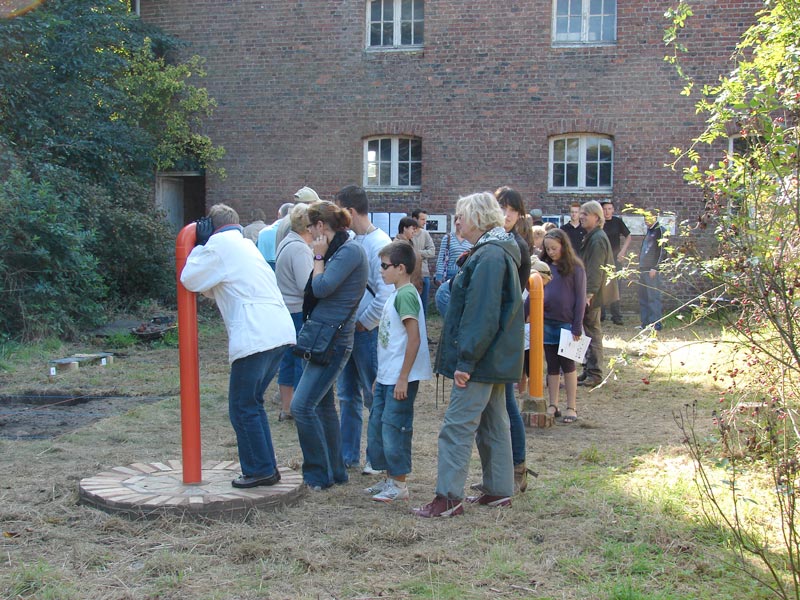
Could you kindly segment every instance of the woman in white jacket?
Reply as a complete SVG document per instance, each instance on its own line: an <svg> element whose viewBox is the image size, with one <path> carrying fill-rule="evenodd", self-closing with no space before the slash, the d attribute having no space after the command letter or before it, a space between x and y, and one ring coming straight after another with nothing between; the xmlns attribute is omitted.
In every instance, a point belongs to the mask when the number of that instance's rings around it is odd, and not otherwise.
<svg viewBox="0 0 800 600"><path fill-rule="evenodd" d="M244 238L236 211L225 204L216 204L209 210L212 232L207 242L199 232L197 245L189 255L181 276L181 282L188 290L201 293L215 300L225 323L229 338L229 360L231 367L229 386L229 416L236 435L242 475L231 482L234 487L245 488L276 484L280 479L267 418L263 405L263 394L276 372L286 346L296 343L295 329L277 284L275 276L254 244Z"/></svg>

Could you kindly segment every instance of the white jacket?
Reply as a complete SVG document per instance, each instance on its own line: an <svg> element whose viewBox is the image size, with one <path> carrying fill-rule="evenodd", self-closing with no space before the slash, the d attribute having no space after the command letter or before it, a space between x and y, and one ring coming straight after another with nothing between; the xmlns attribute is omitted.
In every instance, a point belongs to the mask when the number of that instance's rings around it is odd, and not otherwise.
<svg viewBox="0 0 800 600"><path fill-rule="evenodd" d="M201 292L215 300L225 323L229 339L229 362L260 352L296 342L294 325L277 284L275 275L255 245L243 237L240 228L234 226L215 233L204 246L196 246L190 253L180 278L182 284L190 291Z"/></svg>

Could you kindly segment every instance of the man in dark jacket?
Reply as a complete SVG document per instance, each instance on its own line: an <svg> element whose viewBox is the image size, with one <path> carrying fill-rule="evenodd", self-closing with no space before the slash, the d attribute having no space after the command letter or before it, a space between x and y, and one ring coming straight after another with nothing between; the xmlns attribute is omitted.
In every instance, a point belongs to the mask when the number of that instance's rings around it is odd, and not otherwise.
<svg viewBox="0 0 800 600"><path fill-rule="evenodd" d="M663 253L661 240L665 229L659 224L657 211L649 209L645 218L648 228L642 243L639 259L639 267L640 275L638 293L642 329L653 324L655 330L660 331L662 326L660 321L662 317L662 283L659 268Z"/></svg>
<svg viewBox="0 0 800 600"><path fill-rule="evenodd" d="M579 385L591 388L601 383L603 378L602 366L603 360L603 335L601 325L601 307L611 302L616 286L608 285L608 272L613 272L615 262L610 242L603 230L604 216L601 205L596 201L590 201L581 205L580 216L580 224L586 231L581 256L585 267L587 283L586 288L587 307L584 316L584 332L591 340L587 354L583 373L578 377Z"/></svg>
<svg viewBox="0 0 800 600"><path fill-rule="evenodd" d="M510 505L514 489L513 465L509 422L505 398L505 384L517 382L522 375L524 322L518 268L521 260L519 248L513 236L503 229L504 215L493 195L486 192L460 198L455 211L462 235L474 245L460 271L452 280L451 296L443 327L435 368L436 372L454 380L451 396L439 434L436 497L427 505L413 510L420 517L448 517L463 514L464 491L474 439L477 445L483 470L482 495L466 499L480 505L497 507Z"/></svg>

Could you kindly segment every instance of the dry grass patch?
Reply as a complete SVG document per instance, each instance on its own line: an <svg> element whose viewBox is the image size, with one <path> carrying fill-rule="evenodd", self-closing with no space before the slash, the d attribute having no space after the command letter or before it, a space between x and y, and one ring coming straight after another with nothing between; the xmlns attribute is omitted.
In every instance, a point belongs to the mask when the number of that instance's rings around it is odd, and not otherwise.
<svg viewBox="0 0 800 600"><path fill-rule="evenodd" d="M436 437L446 405L435 402L436 381L423 384L416 404L411 502L387 506L372 502L361 491L375 479L352 471L350 483L322 493L308 494L298 505L270 513L254 512L238 523L194 522L173 518L136 522L77 504L77 481L111 466L180 457L179 410L176 394L177 350L133 346L107 371L79 371L53 383L42 372L47 353L30 362L15 362L0 374L3 392L28 389L113 389L131 396L166 396L151 406L132 402L128 410L50 439L14 441L0 438L0 529L7 534L0 537L0 597L47 598L47 589L64 592L59 598L121 599L126 598L428 598L690 599L760 596L751 583L725 566L726 548L696 522L696 500L672 413L691 398L710 408L717 402L718 386L701 374L712 350L696 345L668 371L660 354L687 342L688 335L665 332L649 346L643 357L621 368L605 386L589 393L579 391L577 424L527 432L528 463L540 475L508 511L469 507L463 518L430 521L414 518L407 509L432 499L436 475ZM212 320L200 329L203 459L235 459L235 438L227 419L227 352L223 328ZM278 423L273 384L267 393L267 407L279 462L298 468L302 459L293 423ZM609 356L619 353L633 329L610 329ZM479 462L474 454L470 482L479 478ZM86 349L73 345L53 351L56 355Z"/></svg>

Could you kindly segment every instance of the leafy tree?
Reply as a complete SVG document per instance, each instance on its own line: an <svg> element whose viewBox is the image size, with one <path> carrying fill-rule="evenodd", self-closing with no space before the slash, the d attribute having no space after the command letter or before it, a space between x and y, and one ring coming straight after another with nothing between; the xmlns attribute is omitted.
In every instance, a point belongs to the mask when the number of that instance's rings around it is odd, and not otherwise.
<svg viewBox="0 0 800 600"><path fill-rule="evenodd" d="M205 90L192 82L204 76L201 59L194 57L180 64L166 60L178 43L131 15L126 0L50 0L20 17L0 21L0 175L23 186L25 192L4 186L0 191L0 204L16 214L18 228L35 228L41 225L24 219L42 219L36 199L48 205L48 218L62 224L62 235L53 236L37 253L61 253L81 265L83 292L90 301L74 304L67 282L50 270L32 269L17 263L23 256L0 244L0 271L12 300L0 309L0 319L11 333L70 332L103 316L95 308L170 294L174 284L171 236L151 197L154 173L188 161L200 168L211 168L224 151L198 132L202 118L209 116L215 105ZM29 310L31 285L12 285L12 274L22 274L53 292L38 299L36 311ZM45 297L51 297L50 316L29 324L30 314L44 315L48 309ZM41 243L45 235L31 235L30 243Z"/></svg>
<svg viewBox="0 0 800 600"><path fill-rule="evenodd" d="M690 407L678 418L698 470L698 481L705 496L708 516L728 527L741 554L740 566L781 598L800 598L800 529L796 504L800 490L800 434L798 406L800 375L800 189L797 182L800 165L800 0L769 0L742 38L733 57L735 66L729 75L704 88L696 109L707 116L707 127L688 149L674 151L689 183L702 189L705 203L697 225L713 230L719 247L714 257L682 257L680 265L702 273L713 282L713 297L727 299L734 305L729 332L735 347L745 353L747 369L728 372L731 387L726 395L734 405L717 416L719 450L729 473L722 493L708 475L705 449L694 432L694 409ZM781 519L773 540L779 540L783 552L779 554L764 536L754 532L744 512L749 499L737 483L742 471L761 468L772 477L775 514ZM690 3L683 2L667 14L674 20L664 40L679 45L680 31L692 14ZM737 136L733 153L725 153L707 167L706 156L725 147L731 134ZM766 569L766 575L746 559L755 555ZM669 60L678 62L684 47L675 44L676 52ZM762 508L762 515L772 515L770 508ZM692 93L691 81L683 93Z"/></svg>

